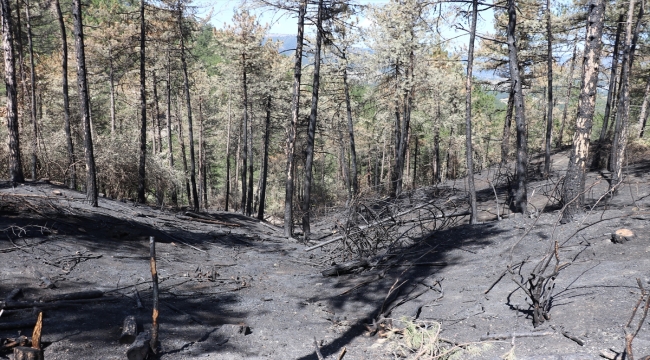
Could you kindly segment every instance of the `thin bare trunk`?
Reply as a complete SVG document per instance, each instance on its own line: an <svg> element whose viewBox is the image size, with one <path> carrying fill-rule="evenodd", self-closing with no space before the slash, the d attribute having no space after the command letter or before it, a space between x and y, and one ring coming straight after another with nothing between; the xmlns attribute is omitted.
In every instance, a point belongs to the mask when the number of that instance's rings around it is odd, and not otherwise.
<svg viewBox="0 0 650 360"><path fill-rule="evenodd" d="M243 123L242 127L243 135L243 150L244 154L242 160L242 174L241 181L242 195L241 193L242 214L251 215L247 205L248 203L247 179L248 163L249 153L251 150L249 146L248 127L248 99L247 78L246 59L245 54L242 54L242 92L243 96L242 100L243 114Z"/></svg>
<svg viewBox="0 0 650 360"><path fill-rule="evenodd" d="M646 124L648 116L648 105L650 101L650 75L648 77L644 94L643 102L641 107L641 111L639 115L639 138L643 138Z"/></svg>
<svg viewBox="0 0 650 360"><path fill-rule="evenodd" d="M586 36L581 89L579 100L575 134L573 140L573 147L566 176L563 184L561 201L564 206L564 211L562 215L562 222L566 223L572 220L575 215L581 211L584 201L585 175L587 161L589 153L589 141L595 108L602 42L603 21L605 10L605 0L594 0L589 7L588 27Z"/></svg>
<svg viewBox="0 0 650 360"><path fill-rule="evenodd" d="M188 171L187 158L184 137L183 133L182 118L182 112L180 108L180 101L181 100L177 99L176 105L178 133L179 143L182 158L184 179L186 189L186 193L188 204L191 204L192 199L190 185L188 179Z"/></svg>
<svg viewBox="0 0 650 360"><path fill-rule="evenodd" d="M267 98L265 123L264 142L263 159L262 166L262 170L260 178L260 191L258 213L257 218L263 222L264 218L265 203L267 180L268 170L268 152L270 137L271 108L271 97L269 94Z"/></svg>
<svg viewBox="0 0 650 360"><path fill-rule="evenodd" d="M316 27L316 39L314 59L314 67L312 91L311 111L309 121L307 140L304 182L304 193L302 205L302 222L303 236L305 240L309 239L310 233L310 211L311 201L312 172L314 153L314 147L318 107L319 93L321 56L322 34L321 27L323 16L323 0L319 0Z"/></svg>
<svg viewBox="0 0 650 360"><path fill-rule="evenodd" d="M547 101L546 105L547 109L546 120L545 153L544 174L547 178L550 174L551 168L551 143L553 124L553 63L552 40L551 15L550 0L546 0L547 14L546 13L547 47Z"/></svg>
<svg viewBox="0 0 650 360"><path fill-rule="evenodd" d="M350 146L351 172L350 176L352 188L352 195L357 197L359 189L358 182L357 158L355 146L354 130L352 118L351 102L350 97L348 81L347 62L347 58L345 58L346 62L346 65L343 71L343 77L345 97L347 122L349 136Z"/></svg>
<svg viewBox="0 0 650 360"><path fill-rule="evenodd" d="M159 101L157 87L157 78L156 73L154 70L152 73L152 81L154 101L154 114L153 118L154 120L153 124L155 133L154 138L154 142L155 148L158 153L162 152L162 142L161 129L160 116Z"/></svg>
<svg viewBox="0 0 650 360"><path fill-rule="evenodd" d="M14 56L11 11L9 0L1 0L2 14L1 12L2 24L2 31L5 69L5 81L7 97L7 119L9 150L9 181L22 183L24 180L20 150L17 103L17 91L15 71L15 61Z"/></svg>
<svg viewBox="0 0 650 360"><path fill-rule="evenodd" d="M623 55L621 77L621 86L616 115L616 121L611 153L610 162L612 173L612 178L610 184L610 190L615 190L623 178L622 170L627 143L630 111L630 74L634 59L636 44L638 40L641 23L644 12L644 4L640 5L636 24L633 28L634 9L635 0L630 1L626 31L626 45Z"/></svg>
<svg viewBox="0 0 650 360"><path fill-rule="evenodd" d="M90 98L88 89L86 65L84 46L84 40L82 20L81 0L73 0L73 6L74 30L77 64L77 80L80 108L80 112L84 129L84 146L86 165L86 186L87 198L90 202L91 207L98 207L98 191L96 177L96 172L91 129Z"/></svg>
<svg viewBox="0 0 650 360"><path fill-rule="evenodd" d="M64 125L66 140L68 160L69 181L68 185L70 189L76 189L76 170L74 148L72 140L72 136L70 119L68 73L68 59L67 38L65 25L62 14L59 0L55 0L53 1L55 15L56 15L61 33L61 39L62 43L61 47L62 73L62 86L64 118Z"/></svg>
<svg viewBox="0 0 650 360"><path fill-rule="evenodd" d="M570 101L573 84L573 77L576 60L577 48L577 41L574 47L573 54L570 65L567 84L567 94L565 100L565 105L563 111L561 124L557 139L556 146L560 148L563 146L563 137L566 120Z"/></svg>
<svg viewBox="0 0 650 360"><path fill-rule="evenodd" d="M172 128L171 123L171 66L170 62L171 62L169 50L167 52L167 70L166 93L166 109L167 141L169 156L169 164L170 170L174 170L174 161L172 143L172 137L171 132ZM172 185L171 193L171 197L172 203L176 206L178 205L177 198L177 190L175 185Z"/></svg>
<svg viewBox="0 0 650 360"><path fill-rule="evenodd" d="M144 8L144 0L140 0L140 67L140 123L141 121L140 134L139 165L138 170L138 188L137 192L138 202L142 203L146 203L145 192L145 181L146 174L145 170L146 158L146 128L147 123L146 114L146 87L145 58L145 35L146 31L145 27Z"/></svg>
<svg viewBox="0 0 650 360"><path fill-rule="evenodd" d="M506 165L509 157L510 147L510 143L511 129L512 119L514 108L514 85L511 85L507 106L506 113L503 130L503 137L501 145L501 165L504 166Z"/></svg>
<svg viewBox="0 0 650 360"><path fill-rule="evenodd" d="M512 193L511 207L513 212L518 212L525 213L527 210L527 163L528 159L527 146L527 139L524 100L518 58L518 51L515 38L516 18L516 11L515 0L508 0L508 10L509 18L507 30L507 39L509 51L509 62L511 79L514 89L514 104L515 120L517 131L517 148L515 180L514 186Z"/></svg>
<svg viewBox="0 0 650 360"><path fill-rule="evenodd" d="M304 33L304 26L307 3L307 0L302 0L299 5L298 24L297 43L294 58L294 76L292 102L292 117L287 133L286 148L287 160L286 171L284 215L284 235L290 238L293 234L293 205L294 183L294 161L296 137L299 112L299 105L301 77Z"/></svg>
<svg viewBox="0 0 650 360"><path fill-rule="evenodd" d="M473 157L472 134L472 96L472 77L474 54L474 47L478 7L478 0L472 0L472 19L471 24L469 44L466 83L466 101L465 124L466 132L465 136L466 140L466 155L467 177L470 211L470 224L477 224L478 220L475 185L474 180Z"/></svg>
<svg viewBox="0 0 650 360"><path fill-rule="evenodd" d="M31 25L30 8L29 10L30 4L28 0L25 0L25 8L28 43L28 49L30 57L30 111L33 136L31 140L31 170L32 180L36 180L37 176L37 166L38 136L39 138L38 130L38 126L36 112L37 112L36 105L36 84L35 67L33 45L33 39Z"/></svg>
<svg viewBox="0 0 650 360"><path fill-rule="evenodd" d="M226 180L225 184L226 188L225 205L225 211L229 211L230 191L230 154L231 132L231 93L229 93L228 102L228 123L227 132L226 155Z"/></svg>
<svg viewBox="0 0 650 360"><path fill-rule="evenodd" d="M112 48L109 43L109 84L110 106L111 128L111 136L114 136L116 129L116 114L115 93L115 85L114 70L112 54Z"/></svg>
<svg viewBox="0 0 650 360"><path fill-rule="evenodd" d="M203 98L199 97L199 180L200 194L201 196L203 209L208 209L207 194L207 167L204 131L204 121L202 107L202 99Z"/></svg>
<svg viewBox="0 0 650 360"><path fill-rule="evenodd" d="M188 120L188 137L190 156L190 169L189 173L191 185L192 197L193 201L192 205L195 210L200 210L196 179L196 165L193 135L192 116L192 112L189 85L189 79L185 54L184 33L182 24L183 18L182 2L179 0L178 6L177 21L179 30L181 62L184 80L184 91L186 103Z"/></svg>

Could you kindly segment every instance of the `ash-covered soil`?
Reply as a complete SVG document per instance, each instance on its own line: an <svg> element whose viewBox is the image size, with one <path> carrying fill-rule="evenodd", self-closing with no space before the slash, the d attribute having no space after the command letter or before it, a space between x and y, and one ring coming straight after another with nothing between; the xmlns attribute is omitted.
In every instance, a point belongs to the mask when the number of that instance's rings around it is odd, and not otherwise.
<svg viewBox="0 0 650 360"><path fill-rule="evenodd" d="M39 181L14 187L5 182L0 185L0 298L21 287L21 302L36 301L50 295L101 289L103 296L95 299L36 303L44 314L43 337L45 359L124 359L127 346L118 342L124 317L133 313L144 331L151 327L152 291L149 263L149 235L156 238L157 264L160 281L160 359L316 359L314 338L325 358L338 359L345 347L344 359L392 359L404 353L405 338L400 332L409 320L428 325L440 324L441 345L458 344L467 349L456 354L456 358L499 359L508 353L518 359L598 359L600 350L623 351L625 326L640 295L637 279L650 290L650 191L649 162L628 167L628 178L613 199L599 199L607 189L606 174L589 174L587 201L594 208L570 224L560 224L557 204L552 196L561 173L530 183L529 193L536 212L531 216L504 214L505 188L489 185L487 170L477 177L482 224L471 226L461 216L456 223L410 240L410 247L395 247L364 269L339 276L324 277L320 271L355 257L342 249L340 241L308 252L304 249L312 245L283 237L280 228L238 214L221 212L204 213L208 220L188 217L183 213L102 198L97 209L86 205L83 194ZM556 276L549 321L533 329L529 300L505 271L509 264L525 277L556 240L560 246L558 253L561 263L571 263ZM6 309L0 317L0 338L14 338L20 333L31 336L31 326L7 329L2 326L35 319L33 306L23 309ZM313 229L319 241L325 241L345 218L341 213L318 217ZM633 343L636 359L650 354L650 326L648 318ZM635 235L621 245L611 242L611 233L622 228L630 229ZM421 205L422 197L403 197L402 208ZM555 155L555 169L564 169L566 154ZM480 341L482 337L510 333L508 339ZM56 287L46 289L36 272L50 279ZM388 314L392 320L373 328L380 314ZM494 191L499 194L501 220L497 222ZM463 181L454 182L459 192L440 192L436 194L462 194ZM584 347L564 336L563 332L584 341ZM454 183L440 184L439 188L452 189ZM136 290L144 308L137 309ZM537 336L512 338L512 333ZM0 357L14 359L6 351Z"/></svg>

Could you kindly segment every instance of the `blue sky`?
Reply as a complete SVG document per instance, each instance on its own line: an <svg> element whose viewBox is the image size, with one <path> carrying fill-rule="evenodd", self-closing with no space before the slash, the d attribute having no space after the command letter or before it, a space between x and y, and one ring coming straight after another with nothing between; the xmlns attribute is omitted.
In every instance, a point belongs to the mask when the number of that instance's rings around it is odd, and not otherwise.
<svg viewBox="0 0 650 360"><path fill-rule="evenodd" d="M196 0L192 3L197 6L198 16L203 17L212 9L211 23L218 28L222 28L224 23L230 23L234 10L241 4L241 0ZM268 9L261 9L255 11L262 23L266 23L270 25L270 34L296 35L296 18L289 14L282 12L275 12ZM456 38L453 42L454 46L461 46L467 43L468 39L467 36L461 36L465 33L446 27L443 31L443 36L450 38ZM478 25L479 32L483 33L491 30L492 26L492 11L483 13ZM365 5L379 5L387 3L389 0L356 0L355 3ZM362 25L364 19L361 19Z"/></svg>

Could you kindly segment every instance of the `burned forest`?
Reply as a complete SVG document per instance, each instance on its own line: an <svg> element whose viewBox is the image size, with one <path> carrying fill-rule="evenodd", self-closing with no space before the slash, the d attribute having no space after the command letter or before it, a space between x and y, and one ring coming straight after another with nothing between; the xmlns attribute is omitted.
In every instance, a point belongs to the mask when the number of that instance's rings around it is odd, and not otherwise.
<svg viewBox="0 0 650 360"><path fill-rule="evenodd" d="M0 0L4 72L0 163L0 360L120 359L249 359L346 360L363 359L650 360L650 139L646 131L650 99L649 20L644 0L590 1L255 0L199 1L183 0Z"/></svg>

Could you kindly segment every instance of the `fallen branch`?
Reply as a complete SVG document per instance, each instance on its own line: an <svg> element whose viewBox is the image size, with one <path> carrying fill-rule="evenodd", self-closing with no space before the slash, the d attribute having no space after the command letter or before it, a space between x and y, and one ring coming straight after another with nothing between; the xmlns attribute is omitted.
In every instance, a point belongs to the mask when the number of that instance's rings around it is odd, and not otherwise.
<svg viewBox="0 0 650 360"><path fill-rule="evenodd" d="M92 299L101 298L104 294L101 290L91 290L87 291L69 293L59 294L46 296L39 299L42 302L50 302L61 301L73 300Z"/></svg>
<svg viewBox="0 0 650 360"><path fill-rule="evenodd" d="M553 332L526 332L522 333L507 333L488 335L482 336L479 341L494 340L505 340L514 338L529 337L540 337L552 335L555 333Z"/></svg>
<svg viewBox="0 0 650 360"><path fill-rule="evenodd" d="M376 221L364 226L360 226L358 230L352 233L345 235L338 236L326 241L307 248L306 247L305 251L310 251L343 239L347 237L355 235L361 233L366 230L377 226L389 221L393 221L394 218L402 216L431 204L433 201L424 204L403 212L397 214L389 218L384 219ZM447 214L449 215L443 214L434 216L427 219L428 220L440 219L471 215L466 211L458 213Z"/></svg>

